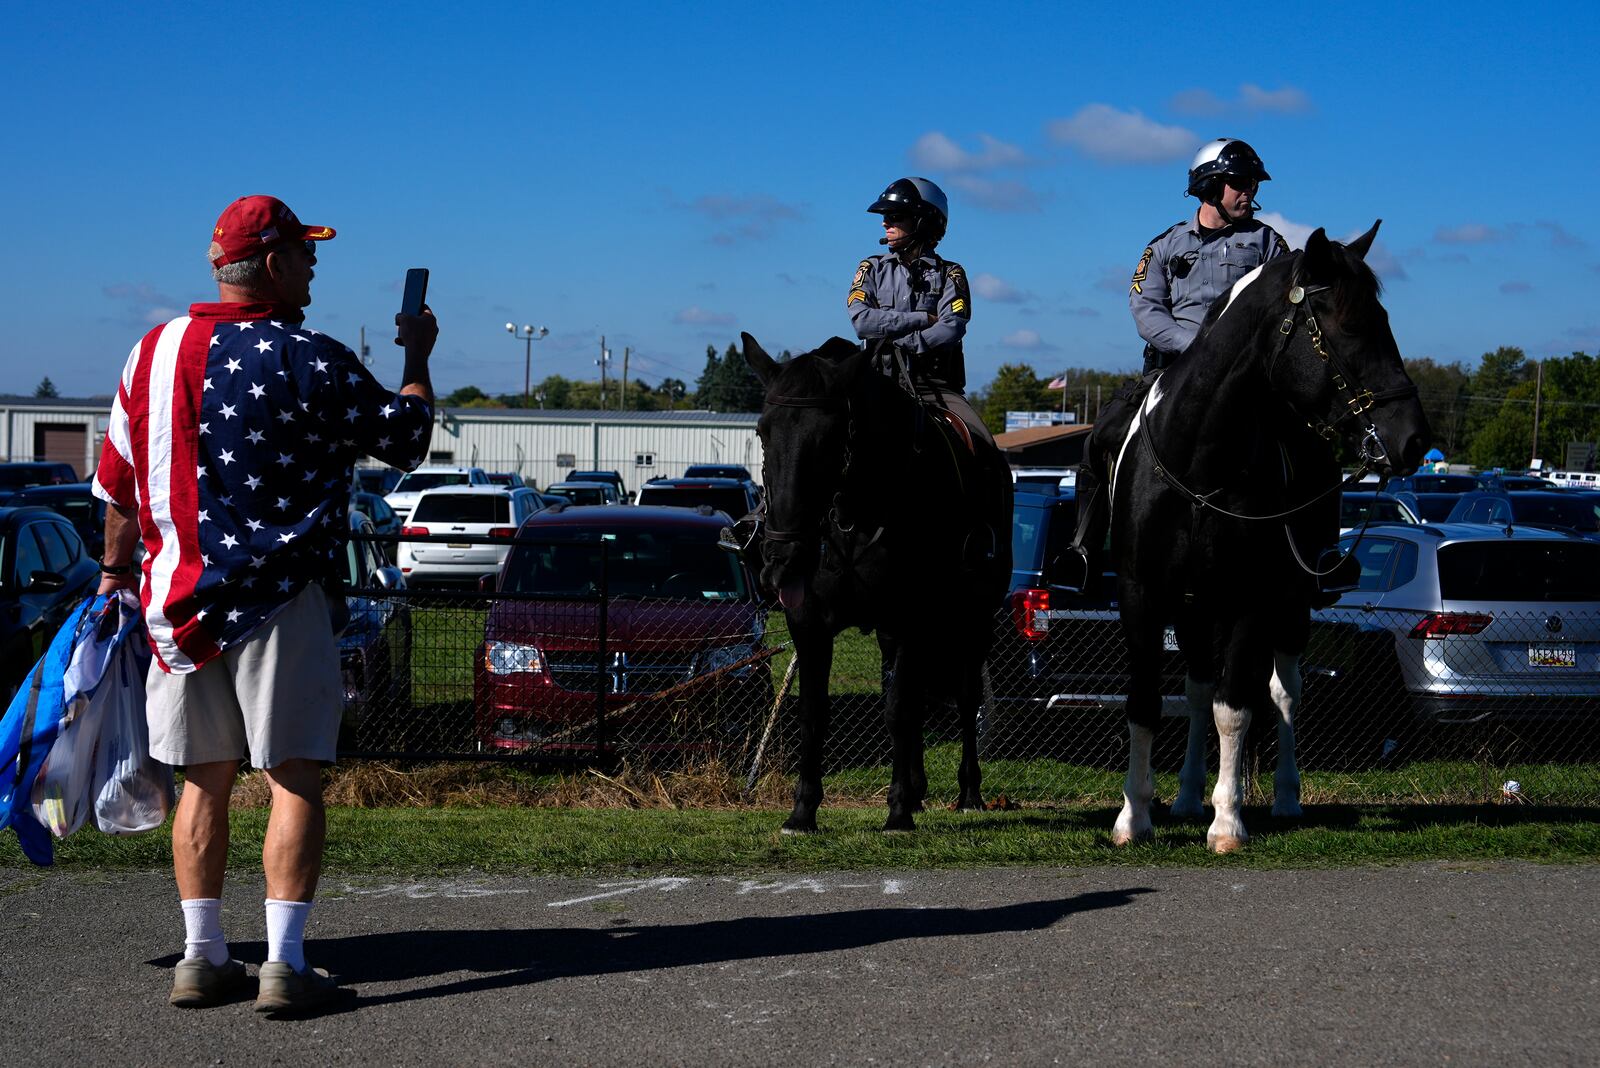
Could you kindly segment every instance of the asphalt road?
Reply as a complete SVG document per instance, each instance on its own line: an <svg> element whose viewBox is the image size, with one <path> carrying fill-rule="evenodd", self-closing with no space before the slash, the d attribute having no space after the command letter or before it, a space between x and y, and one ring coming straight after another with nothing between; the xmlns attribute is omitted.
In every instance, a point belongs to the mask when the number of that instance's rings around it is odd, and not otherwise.
<svg viewBox="0 0 1600 1068"><path fill-rule="evenodd" d="M274 1021L254 1014L248 1001L199 1012L170 1009L165 1002L183 926L168 874L62 874L0 869L4 940L0 963L0 1026L7 1065L276 1063L717 1065L792 1064L1392 1064L1600 1064L1600 866L1428 864L1378 870L1274 871L1089 868L605 880L473 877L395 882L328 874L312 919L310 956L360 992L352 1006L310 1020ZM237 958L263 960L262 882L253 876L234 879L225 897L225 926Z"/></svg>

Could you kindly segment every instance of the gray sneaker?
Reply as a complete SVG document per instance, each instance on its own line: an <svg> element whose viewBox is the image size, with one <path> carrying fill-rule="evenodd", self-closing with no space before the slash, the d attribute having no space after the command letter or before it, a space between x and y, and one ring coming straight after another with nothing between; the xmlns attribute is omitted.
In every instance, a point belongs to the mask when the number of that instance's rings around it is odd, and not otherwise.
<svg viewBox="0 0 1600 1068"><path fill-rule="evenodd" d="M325 970L308 968L304 971L296 971L286 961L268 961L259 968L259 990L255 1003L256 1012L285 1014L312 1011L341 1001L353 999L354 991L339 986Z"/></svg>
<svg viewBox="0 0 1600 1068"><path fill-rule="evenodd" d="M252 981L243 962L231 959L220 966L213 965L203 957L182 960L175 966L172 990L168 1000L171 1005L184 1008L202 1008L216 1006L236 998L247 990Z"/></svg>

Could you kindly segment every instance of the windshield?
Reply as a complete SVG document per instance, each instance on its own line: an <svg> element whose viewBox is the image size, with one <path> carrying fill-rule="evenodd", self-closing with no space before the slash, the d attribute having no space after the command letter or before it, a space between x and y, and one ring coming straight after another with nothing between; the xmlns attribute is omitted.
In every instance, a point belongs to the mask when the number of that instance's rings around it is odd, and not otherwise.
<svg viewBox="0 0 1600 1068"><path fill-rule="evenodd" d="M1368 513L1372 523L1393 522L1404 523L1410 521L1394 498L1371 495L1344 495L1341 499L1341 528L1355 527L1368 521Z"/></svg>
<svg viewBox="0 0 1600 1068"><path fill-rule="evenodd" d="M606 495L603 486L596 484L592 486L558 486L550 487L544 492L565 498L575 504L582 505L601 505L606 503Z"/></svg>
<svg viewBox="0 0 1600 1068"><path fill-rule="evenodd" d="M1441 522L1447 520L1459 498L1455 493L1422 493L1416 496L1417 507L1424 522Z"/></svg>
<svg viewBox="0 0 1600 1068"><path fill-rule="evenodd" d="M1430 475L1414 475L1411 479L1411 488L1420 493L1462 493L1474 491L1479 488L1477 478L1467 475L1434 474Z"/></svg>
<svg viewBox="0 0 1600 1068"><path fill-rule="evenodd" d="M602 547L606 553L607 588L611 597L636 598L654 597L710 601L749 599L744 576L737 556L722 549L705 529L678 531L646 530L606 531L589 528L547 528L531 533L541 539L550 538L550 543L517 545L508 561L506 588L519 593L558 595L585 595L599 592Z"/></svg>
<svg viewBox="0 0 1600 1068"><path fill-rule="evenodd" d="M1600 601L1600 544L1581 542L1533 542L1500 541L1466 543L1441 547L1438 558L1441 594L1444 599L1491 601Z"/></svg>
<svg viewBox="0 0 1600 1068"><path fill-rule="evenodd" d="M640 493L638 504L643 505L657 505L693 508L703 504L718 510L735 519L742 518L750 508L744 489L728 487L688 487L646 486Z"/></svg>
<svg viewBox="0 0 1600 1068"><path fill-rule="evenodd" d="M421 497L411 518L413 522L502 523L509 521L509 496L498 494L444 493L433 492Z"/></svg>
<svg viewBox="0 0 1600 1068"><path fill-rule="evenodd" d="M1557 527L1583 532L1594 532L1600 529L1600 520L1594 503L1584 498L1540 495L1528 497L1511 497L1514 522Z"/></svg>
<svg viewBox="0 0 1600 1068"><path fill-rule="evenodd" d="M438 487L469 484L469 477L466 473L456 472L414 472L404 476L396 486L394 492L416 492Z"/></svg>

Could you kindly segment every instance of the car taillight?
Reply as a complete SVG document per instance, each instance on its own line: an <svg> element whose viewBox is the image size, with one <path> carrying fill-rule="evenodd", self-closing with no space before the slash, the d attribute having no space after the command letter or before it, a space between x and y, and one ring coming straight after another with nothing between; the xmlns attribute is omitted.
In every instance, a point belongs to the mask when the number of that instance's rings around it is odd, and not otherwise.
<svg viewBox="0 0 1600 1068"><path fill-rule="evenodd" d="M1012 618L1017 633L1026 640L1037 641L1048 637L1049 619L1038 614L1050 611L1050 592L1046 589L1031 588L1016 591L1012 596Z"/></svg>
<svg viewBox="0 0 1600 1068"><path fill-rule="evenodd" d="M495 538L511 538L515 536L516 532L516 528L512 527L493 527L488 530L488 536Z"/></svg>
<svg viewBox="0 0 1600 1068"><path fill-rule="evenodd" d="M1422 618L1410 631L1410 637L1420 639L1457 635L1476 634L1484 630L1492 621L1492 616L1488 614L1443 612L1430 614Z"/></svg>
<svg viewBox="0 0 1600 1068"><path fill-rule="evenodd" d="M401 536L428 536L430 533L429 528L416 526L404 526L401 530Z"/></svg>

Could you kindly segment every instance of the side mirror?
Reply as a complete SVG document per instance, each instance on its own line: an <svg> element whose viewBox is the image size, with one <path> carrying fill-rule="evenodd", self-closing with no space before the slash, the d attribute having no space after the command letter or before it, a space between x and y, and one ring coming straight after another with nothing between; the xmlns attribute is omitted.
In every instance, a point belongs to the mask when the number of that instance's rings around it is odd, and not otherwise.
<svg viewBox="0 0 1600 1068"><path fill-rule="evenodd" d="M491 573L479 577L478 582L478 589L480 593L492 593L496 592L496 586L499 575Z"/></svg>
<svg viewBox="0 0 1600 1068"><path fill-rule="evenodd" d="M57 592L65 589L67 585L67 578L58 572L37 570L32 572L30 579L25 588L25 592L36 593Z"/></svg>
<svg viewBox="0 0 1600 1068"><path fill-rule="evenodd" d="M386 590L400 590L406 588L403 574L396 566L385 566L375 570L372 576L377 586Z"/></svg>

